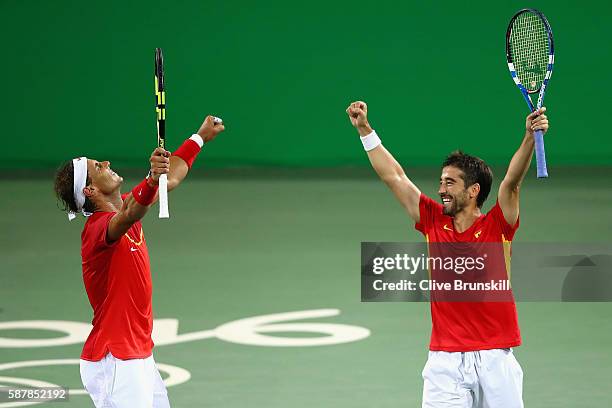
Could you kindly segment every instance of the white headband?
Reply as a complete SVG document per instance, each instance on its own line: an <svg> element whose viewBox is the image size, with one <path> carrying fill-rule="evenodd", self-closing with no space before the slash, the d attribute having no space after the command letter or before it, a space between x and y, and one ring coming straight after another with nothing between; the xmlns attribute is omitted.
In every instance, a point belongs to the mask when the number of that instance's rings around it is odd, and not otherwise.
<svg viewBox="0 0 612 408"><path fill-rule="evenodd" d="M85 196L82 190L86 187L87 173L87 157L80 157L73 160L73 172L74 176L73 189L75 203L77 208L77 212L69 211L67 216L71 222L75 218L77 213L81 213L87 217L91 215L91 213L84 211L83 208L85 201Z"/></svg>

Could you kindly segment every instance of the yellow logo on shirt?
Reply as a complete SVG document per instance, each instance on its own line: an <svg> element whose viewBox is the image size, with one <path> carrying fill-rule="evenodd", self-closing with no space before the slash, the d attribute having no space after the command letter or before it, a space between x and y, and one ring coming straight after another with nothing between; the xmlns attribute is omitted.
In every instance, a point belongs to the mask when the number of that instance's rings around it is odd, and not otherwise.
<svg viewBox="0 0 612 408"><path fill-rule="evenodd" d="M447 226L447 224L444 224L443 228L444 230L453 231L452 229Z"/></svg>
<svg viewBox="0 0 612 408"><path fill-rule="evenodd" d="M139 240L135 240L128 235L128 233L129 231L124 234L124 235L132 244L136 246L140 246L142 243L144 239L144 236L142 228L141 227Z"/></svg>
<svg viewBox="0 0 612 408"><path fill-rule="evenodd" d="M477 231L474 235L476 239L478 239L482 232L480 229L479 231Z"/></svg>

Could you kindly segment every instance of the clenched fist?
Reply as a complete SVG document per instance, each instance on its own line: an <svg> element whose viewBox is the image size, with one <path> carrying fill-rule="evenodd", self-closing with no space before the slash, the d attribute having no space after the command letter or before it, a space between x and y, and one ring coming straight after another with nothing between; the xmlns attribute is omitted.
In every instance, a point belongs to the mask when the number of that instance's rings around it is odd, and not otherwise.
<svg viewBox="0 0 612 408"><path fill-rule="evenodd" d="M205 143L206 143L214 139L217 135L225 130L223 123L220 119L210 115L205 118L197 133L197 134L201 136Z"/></svg>
<svg viewBox="0 0 612 408"><path fill-rule="evenodd" d="M357 101L350 104L346 111L349 116L352 125L357 129L361 137L371 134L372 130L368 121L367 114L367 104L362 101Z"/></svg>

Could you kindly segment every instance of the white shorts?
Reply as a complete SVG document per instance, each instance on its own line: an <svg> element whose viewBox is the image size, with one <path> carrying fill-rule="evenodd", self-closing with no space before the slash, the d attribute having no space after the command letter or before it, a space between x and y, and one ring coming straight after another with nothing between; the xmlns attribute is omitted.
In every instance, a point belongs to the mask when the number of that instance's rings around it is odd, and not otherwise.
<svg viewBox="0 0 612 408"><path fill-rule="evenodd" d="M165 386L152 356L145 359L119 360L109 353L102 360L94 362L80 359L80 373L84 387L91 397L96 408L170 408Z"/></svg>
<svg viewBox="0 0 612 408"><path fill-rule="evenodd" d="M424 380L422 408L523 408L522 391L523 372L511 349L494 349L470 352L454 352L430 351L428 359L422 374Z"/></svg>

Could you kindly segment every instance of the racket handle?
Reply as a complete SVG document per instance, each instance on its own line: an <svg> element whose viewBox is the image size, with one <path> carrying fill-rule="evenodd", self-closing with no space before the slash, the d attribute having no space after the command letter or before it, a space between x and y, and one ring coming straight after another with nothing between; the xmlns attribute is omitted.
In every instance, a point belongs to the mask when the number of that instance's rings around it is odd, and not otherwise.
<svg viewBox="0 0 612 408"><path fill-rule="evenodd" d="M536 130L534 134L535 150L536 157L537 177L540 178L547 178L548 176L545 154L544 142L543 137L543 132L540 130Z"/></svg>
<svg viewBox="0 0 612 408"><path fill-rule="evenodd" d="M159 197L159 218L169 218L168 199L167 178L167 174L162 174L159 178L159 187L158 191Z"/></svg>

